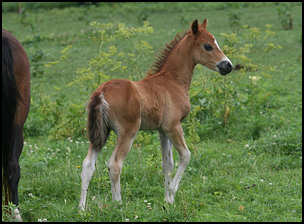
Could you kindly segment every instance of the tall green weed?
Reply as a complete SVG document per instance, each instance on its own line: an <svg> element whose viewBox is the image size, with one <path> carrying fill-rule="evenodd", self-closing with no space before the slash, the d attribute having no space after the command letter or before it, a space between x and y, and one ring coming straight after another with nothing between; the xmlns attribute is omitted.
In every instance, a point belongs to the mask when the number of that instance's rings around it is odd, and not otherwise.
<svg viewBox="0 0 304 224"><path fill-rule="evenodd" d="M148 22L144 22L143 26L139 27L126 26L125 24L101 23L94 21L90 23L90 28L88 32L88 36L96 45L97 53L89 60L88 65L77 69L75 79L67 84L63 87L68 89L73 92L77 91L77 94L82 97L76 98L70 102L66 102L62 105L60 113L61 117L52 124L54 124L49 133L51 139L65 138L71 136L76 137L85 136L86 128L86 112L85 108L89 98L92 93L98 86L114 77L122 77L130 79L137 79L141 76L136 61L153 52L151 45L145 41L136 41L135 37L148 34L153 33L153 29ZM125 52L124 49L118 49L114 43L122 39L129 39L131 43L134 47L132 52ZM68 50L74 46L69 45L61 51L62 55L58 60L45 64L48 67L55 65L64 61L67 55ZM58 94L56 101L61 102L65 95ZM134 75L130 76L130 74L139 74L138 76ZM59 93L63 88L58 88ZM49 109L54 111L54 108Z"/></svg>
<svg viewBox="0 0 304 224"><path fill-rule="evenodd" d="M214 137L233 140L238 139L246 139L257 140L271 128L275 130L282 126L282 120L272 120L271 111L280 107L280 103L276 101L271 92L272 79L276 71L275 67L269 66L253 61L250 56L258 51L271 55L276 50L282 47L272 42L276 35L270 24L266 24L263 30L255 27L241 26L237 33L222 33L223 43L222 49L235 65L234 71L225 77L210 72L203 74L202 67L198 66L190 91L190 98L192 107L191 112L183 124L186 134L187 143L191 149L195 149L195 145L205 139ZM138 62L154 51L151 45L137 36L146 35L153 33L153 28L146 20L141 27L126 26L125 24L101 23L92 21L87 35L96 45L97 50L86 66L77 69L75 78L63 87L57 88L58 93L53 101L49 96L41 96L38 106L34 100L32 110L38 115L30 125L32 129L32 135L41 133L41 126L47 127L49 138L54 139L65 138L70 136L77 137L81 136L85 137L86 129L86 105L91 94L100 84L116 77L134 80L137 80L145 76L138 66ZM72 45L67 45L61 52L61 56L58 60L46 63L46 67L55 66L59 63L65 63ZM152 142L155 136L139 133L136 144ZM129 39L131 51L116 47L115 43L122 39ZM67 89L71 92L77 92L77 96L71 101L66 101L63 88ZM50 125L42 124L42 120L46 121ZM114 136L109 138L113 145Z"/></svg>

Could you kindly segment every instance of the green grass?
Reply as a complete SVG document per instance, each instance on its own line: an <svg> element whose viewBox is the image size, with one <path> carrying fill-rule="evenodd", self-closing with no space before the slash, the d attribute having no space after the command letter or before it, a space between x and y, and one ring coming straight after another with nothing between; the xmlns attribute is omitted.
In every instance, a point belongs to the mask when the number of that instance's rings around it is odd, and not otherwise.
<svg viewBox="0 0 304 224"><path fill-rule="evenodd" d="M2 12L2 26L13 33L23 44L31 60L32 78L31 83L32 105L26 125L24 149L20 159L21 175L19 186L20 210L24 221L37 221L42 218L51 221L207 221L215 222L222 221L269 221L298 222L302 220L302 47L300 32L302 32L302 12L300 6L292 7L294 26L293 30L283 30L278 19L275 3L178 3L168 6L168 3L114 4L102 4L98 6L52 8L50 3L38 6L22 3L26 9L25 18L14 12L16 3L5 3ZM54 138L52 130L56 119L66 116L61 109L72 103L85 107L90 94L81 94L83 89L67 88L66 84L74 80L77 76L76 69L88 66L88 62L98 53L97 44L87 37L90 30L89 22L96 21L103 23L124 23L129 26L139 27L143 25L142 19L146 18L154 29L154 33L147 35L141 34L129 39L122 38L114 42L115 46L125 52L133 52L135 44L141 40L147 41L153 48L154 52L126 65L137 74L125 74L120 72L116 75L109 72L112 77L139 79L143 77L153 63L155 54L179 32L186 30L194 19L209 18L208 30L215 35L221 47L225 38L220 33L230 33L231 29L228 19L230 13L240 13L241 17L240 23L264 30L266 24L272 24L272 29L276 34L270 41L283 47L267 54L259 44L247 55L255 64L261 65L256 73L251 71L244 74L235 71L225 78L226 82L232 80L238 92L244 94L250 86L248 76L259 76L264 77L255 89L257 96L253 96L253 101L243 102L240 96L233 98L235 105L230 116L228 126L224 128L221 123L220 99L217 95L207 94L200 81L208 81L204 87L217 90L217 82L222 83L223 77L202 67L196 68L192 88L200 90L203 96L213 102L212 106L203 109L193 121L199 138L193 136L190 117L184 124L186 139L192 154L191 160L183 177L173 205L169 205L164 202L164 190L160 146L156 132L139 133L124 163L121 179L122 206L111 201L111 186L106 164L112 152L115 142L114 135L101 152L96 165L96 170L89 187L86 212L79 213L77 208L79 201L81 180L80 176L82 162L87 153L88 143L84 133L78 136ZM56 60L62 55L61 51L68 45L73 45L66 58L50 68L43 65ZM2 208L2 221L10 221ZM193 99L192 110L202 98ZM75 118L82 122L86 119L86 114ZM175 168L179 159L174 150ZM42 53L42 58L37 57L39 49ZM34 76L32 71L38 71Z"/></svg>

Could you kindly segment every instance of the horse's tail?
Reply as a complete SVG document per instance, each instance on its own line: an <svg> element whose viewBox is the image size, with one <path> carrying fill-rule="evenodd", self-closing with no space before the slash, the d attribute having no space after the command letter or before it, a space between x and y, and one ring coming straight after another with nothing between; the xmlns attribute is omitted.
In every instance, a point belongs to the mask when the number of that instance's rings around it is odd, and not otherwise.
<svg viewBox="0 0 304 224"><path fill-rule="evenodd" d="M1 87L1 140L2 162L3 174L6 178L8 167L8 162L9 154L11 153L13 145L13 137L14 121L17 108L17 102L19 98L20 100L20 95L18 91L13 67L14 63L11 45L9 39L2 34L2 64Z"/></svg>
<svg viewBox="0 0 304 224"><path fill-rule="evenodd" d="M96 91L92 96L89 103L88 108L88 126L87 124L88 136L90 141L92 145L95 150L97 149L99 150L105 144L110 132L110 127L108 114L109 106L105 99L103 94L98 94Z"/></svg>

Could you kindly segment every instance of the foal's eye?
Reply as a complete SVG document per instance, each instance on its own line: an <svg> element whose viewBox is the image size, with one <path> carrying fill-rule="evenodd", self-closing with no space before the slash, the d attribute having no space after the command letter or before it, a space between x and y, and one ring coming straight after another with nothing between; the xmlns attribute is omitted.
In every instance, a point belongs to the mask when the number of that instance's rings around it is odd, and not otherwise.
<svg viewBox="0 0 304 224"><path fill-rule="evenodd" d="M204 44L204 46L205 50L210 51L214 50L213 49L213 47L209 44Z"/></svg>

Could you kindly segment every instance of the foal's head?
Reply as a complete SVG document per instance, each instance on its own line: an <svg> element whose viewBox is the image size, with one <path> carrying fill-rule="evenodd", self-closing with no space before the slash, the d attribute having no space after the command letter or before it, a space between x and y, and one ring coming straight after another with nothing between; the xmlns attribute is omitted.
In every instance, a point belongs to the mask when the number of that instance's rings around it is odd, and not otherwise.
<svg viewBox="0 0 304 224"><path fill-rule="evenodd" d="M190 32L193 39L193 52L194 62L197 64L201 64L207 67L212 70L218 71L221 75L225 75L231 72L232 68L232 63L225 55L219 47L216 40L213 35L208 32L206 28L207 26L207 19L205 19L202 24L198 24L198 20L194 20L191 26Z"/></svg>

